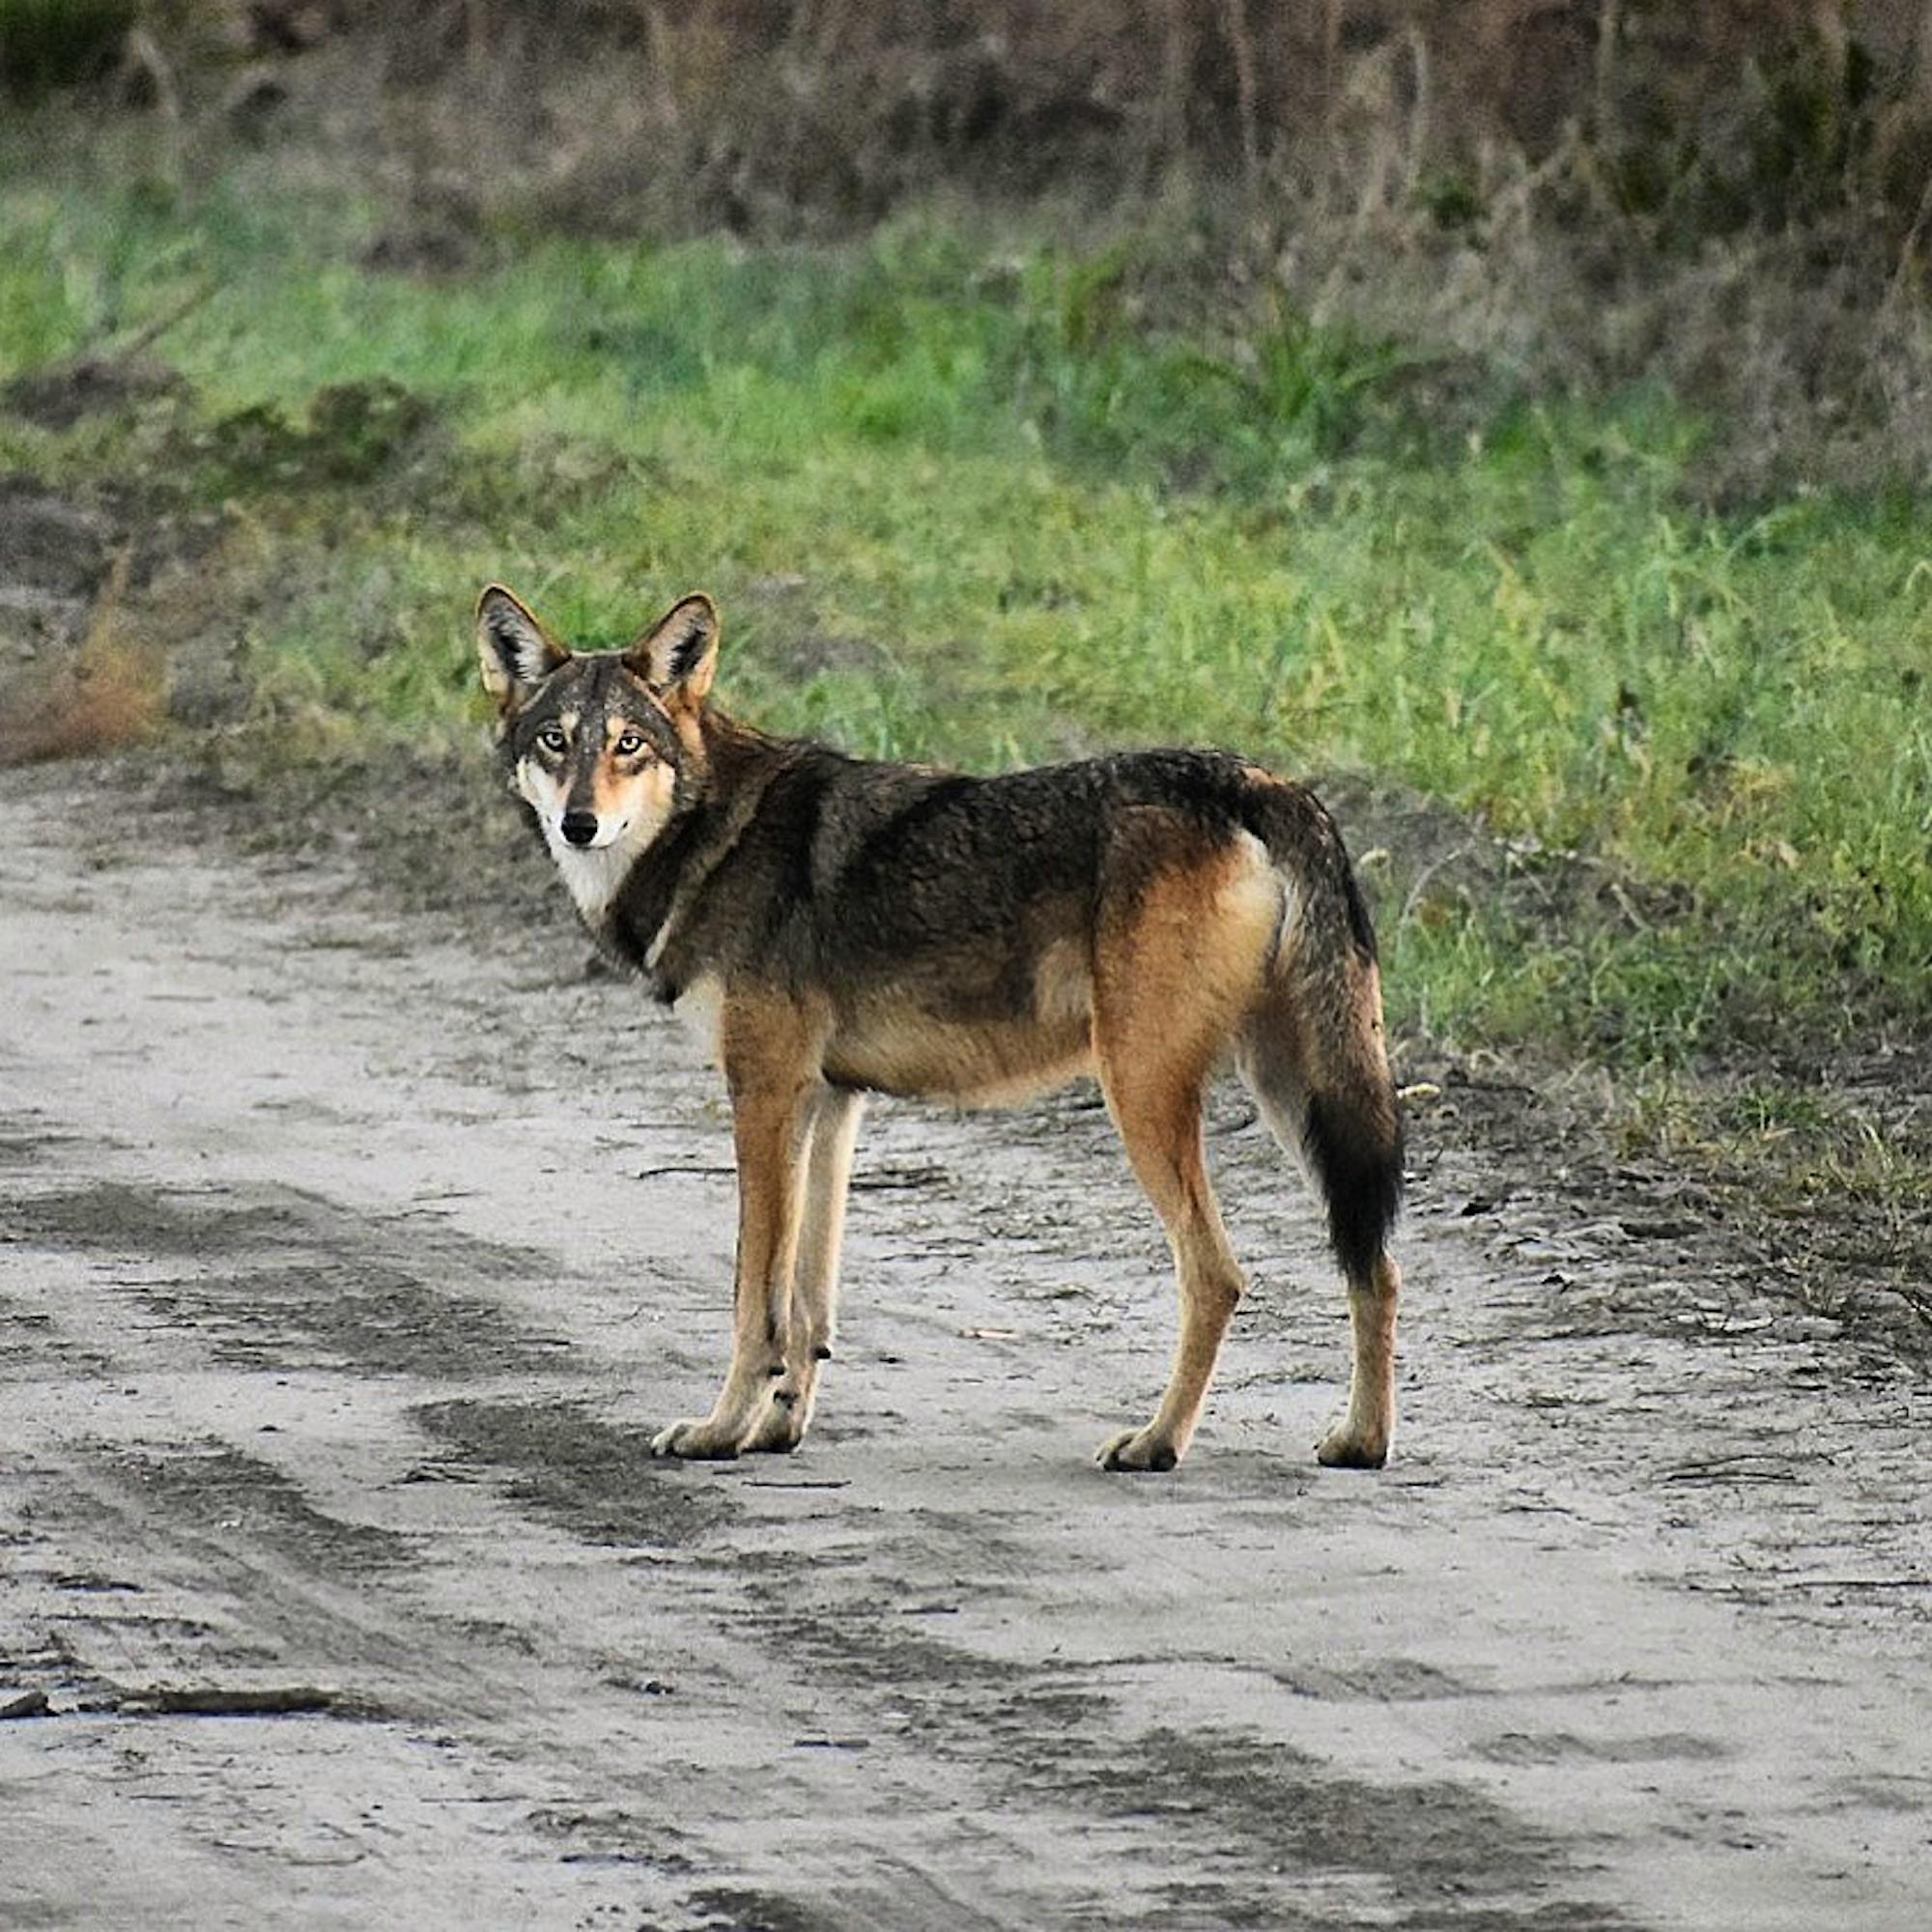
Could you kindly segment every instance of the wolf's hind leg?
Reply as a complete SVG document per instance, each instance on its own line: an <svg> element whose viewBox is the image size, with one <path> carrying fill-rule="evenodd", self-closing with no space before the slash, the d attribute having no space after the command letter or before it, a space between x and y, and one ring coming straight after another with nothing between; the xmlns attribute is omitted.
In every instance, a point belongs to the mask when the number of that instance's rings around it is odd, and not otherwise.
<svg viewBox="0 0 1932 1932"><path fill-rule="evenodd" d="M1318 1462L1329 1467L1378 1468L1385 1463L1395 1425L1395 1343L1401 1282L1399 1268L1385 1253L1373 1264L1365 1280L1349 1282L1349 1300L1352 1341L1352 1361L1349 1405L1343 1420L1326 1434L1317 1447Z"/></svg>
<svg viewBox="0 0 1932 1932"><path fill-rule="evenodd" d="M1192 1441L1227 1326L1244 1290L1241 1273L1229 1246L1206 1167L1202 1136L1201 1085L1206 1067L1171 1066L1164 1080L1120 1069L1110 1076L1103 1064L1103 1086L1135 1172L1165 1224L1175 1260L1180 1306L1179 1335L1171 1378L1156 1413L1147 1425L1109 1441L1099 1453L1103 1468L1160 1472L1176 1466Z"/></svg>
<svg viewBox="0 0 1932 1932"><path fill-rule="evenodd" d="M1103 904L1094 958L1094 1046L1102 1089L1135 1173L1162 1219L1173 1250L1180 1305L1179 1336L1172 1374L1158 1409L1147 1426L1107 1443L1099 1460L1109 1469L1162 1470L1176 1466L1193 1438L1225 1332L1245 1286L1227 1238L1206 1166L1202 1120L1205 1084L1255 996L1283 916L1283 891L1260 843L1245 835L1230 842L1202 838L1199 830L1165 813L1150 812L1117 832L1107 901Z"/></svg>
<svg viewBox="0 0 1932 1932"><path fill-rule="evenodd" d="M1179 1299L1179 1334L1171 1378L1153 1419L1103 1446L1098 1460L1109 1470L1167 1470L1178 1464L1192 1440L1226 1330L1244 1287L1208 1174L1203 1137L1203 1090L1259 971L1278 915L1278 895L1265 875L1256 884L1252 861L1238 848L1174 868L1140 887L1122 907L1111 931L1103 927L1096 962L1093 1038L1102 1090L1137 1178L1162 1219L1173 1251Z"/></svg>
<svg viewBox="0 0 1932 1932"><path fill-rule="evenodd" d="M788 1452L801 1443L811 1421L821 1365L832 1353L844 1217L853 1152L865 1097L851 1089L825 1088L812 1107L798 1253L783 1374L770 1389L770 1407L744 1446L750 1450Z"/></svg>

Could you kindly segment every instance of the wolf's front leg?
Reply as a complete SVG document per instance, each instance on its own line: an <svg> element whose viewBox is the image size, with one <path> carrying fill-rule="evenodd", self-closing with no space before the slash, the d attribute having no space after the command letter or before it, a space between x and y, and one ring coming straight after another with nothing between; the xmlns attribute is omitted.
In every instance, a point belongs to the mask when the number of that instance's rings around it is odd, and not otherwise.
<svg viewBox="0 0 1932 1932"><path fill-rule="evenodd" d="M783 1375L770 1385L768 1409L744 1446L752 1450L787 1452L799 1446L810 1425L821 1365L832 1353L844 1215L853 1152L864 1096L853 1090L822 1087L811 1108L799 1243Z"/></svg>
<svg viewBox="0 0 1932 1932"><path fill-rule="evenodd" d="M695 1459L731 1458L753 1444L790 1360L791 1287L800 1228L802 1181L818 1076L795 1037L786 1040L782 1027L771 1024L761 1036L758 1024L726 1007L720 1043L731 1091L739 1190L739 1228L735 1275L732 1358L723 1387L705 1418L674 1422L652 1440L653 1454ZM783 1008L783 1016L796 1019L795 1009Z"/></svg>

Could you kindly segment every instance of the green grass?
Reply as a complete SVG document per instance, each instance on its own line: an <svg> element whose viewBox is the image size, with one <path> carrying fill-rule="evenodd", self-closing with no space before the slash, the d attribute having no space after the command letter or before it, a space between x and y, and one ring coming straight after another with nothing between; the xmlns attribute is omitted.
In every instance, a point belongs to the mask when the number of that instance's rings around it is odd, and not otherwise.
<svg viewBox="0 0 1932 1932"><path fill-rule="evenodd" d="M249 639L265 713L367 731L468 728L477 715L467 611L480 582L505 578L570 636L616 642L685 588L712 588L726 614L723 698L775 727L818 731L857 752L996 766L1106 742L1220 741L1302 771L1358 771L1419 792L1547 860L1556 896L1406 889L1383 908L1397 1018L1463 1041L1542 1039L1629 1063L1932 1018L1932 570L1919 507L1908 495L1805 496L1729 517L1692 506L1683 490L1697 425L1657 394L1559 403L1506 396L1447 414L1419 357L1280 312L1154 328L1137 311L1151 268L1126 248L1088 255L930 219L838 251L572 242L500 233L495 268L456 282L370 277L355 263L378 219L355 200L288 186L255 159L193 194L14 165L0 170L0 374L111 343L203 286L210 292L156 346L192 384L193 401L92 417L60 434L0 416L0 465L70 483L134 473L229 517L228 564L274 582Z"/></svg>

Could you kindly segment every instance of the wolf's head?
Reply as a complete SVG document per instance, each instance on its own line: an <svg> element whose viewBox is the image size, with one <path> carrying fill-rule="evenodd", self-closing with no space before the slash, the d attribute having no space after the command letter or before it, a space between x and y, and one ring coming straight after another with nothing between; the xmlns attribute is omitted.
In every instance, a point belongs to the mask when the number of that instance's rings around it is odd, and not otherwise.
<svg viewBox="0 0 1932 1932"><path fill-rule="evenodd" d="M556 639L517 597L497 584L485 589L477 607L477 639L483 683L498 707L497 736L517 793L526 801L586 912L593 910L579 883L595 889L589 872L610 872L611 891L627 865L656 839L689 798L704 755L698 719L715 672L720 624L713 601L700 593L684 597L627 648L578 654Z"/></svg>

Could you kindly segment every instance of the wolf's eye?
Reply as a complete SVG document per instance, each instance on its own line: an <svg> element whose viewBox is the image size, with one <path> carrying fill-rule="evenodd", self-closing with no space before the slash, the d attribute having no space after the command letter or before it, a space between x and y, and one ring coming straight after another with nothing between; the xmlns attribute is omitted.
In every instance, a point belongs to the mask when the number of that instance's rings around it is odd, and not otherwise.
<svg viewBox="0 0 1932 1932"><path fill-rule="evenodd" d="M543 750L554 754L560 754L567 750L567 740L561 728L554 724L545 728L537 734L537 744Z"/></svg>
<svg viewBox="0 0 1932 1932"><path fill-rule="evenodd" d="M645 740L642 735L636 731L626 731L618 739L615 748L616 753L621 756L633 756L643 749Z"/></svg>

